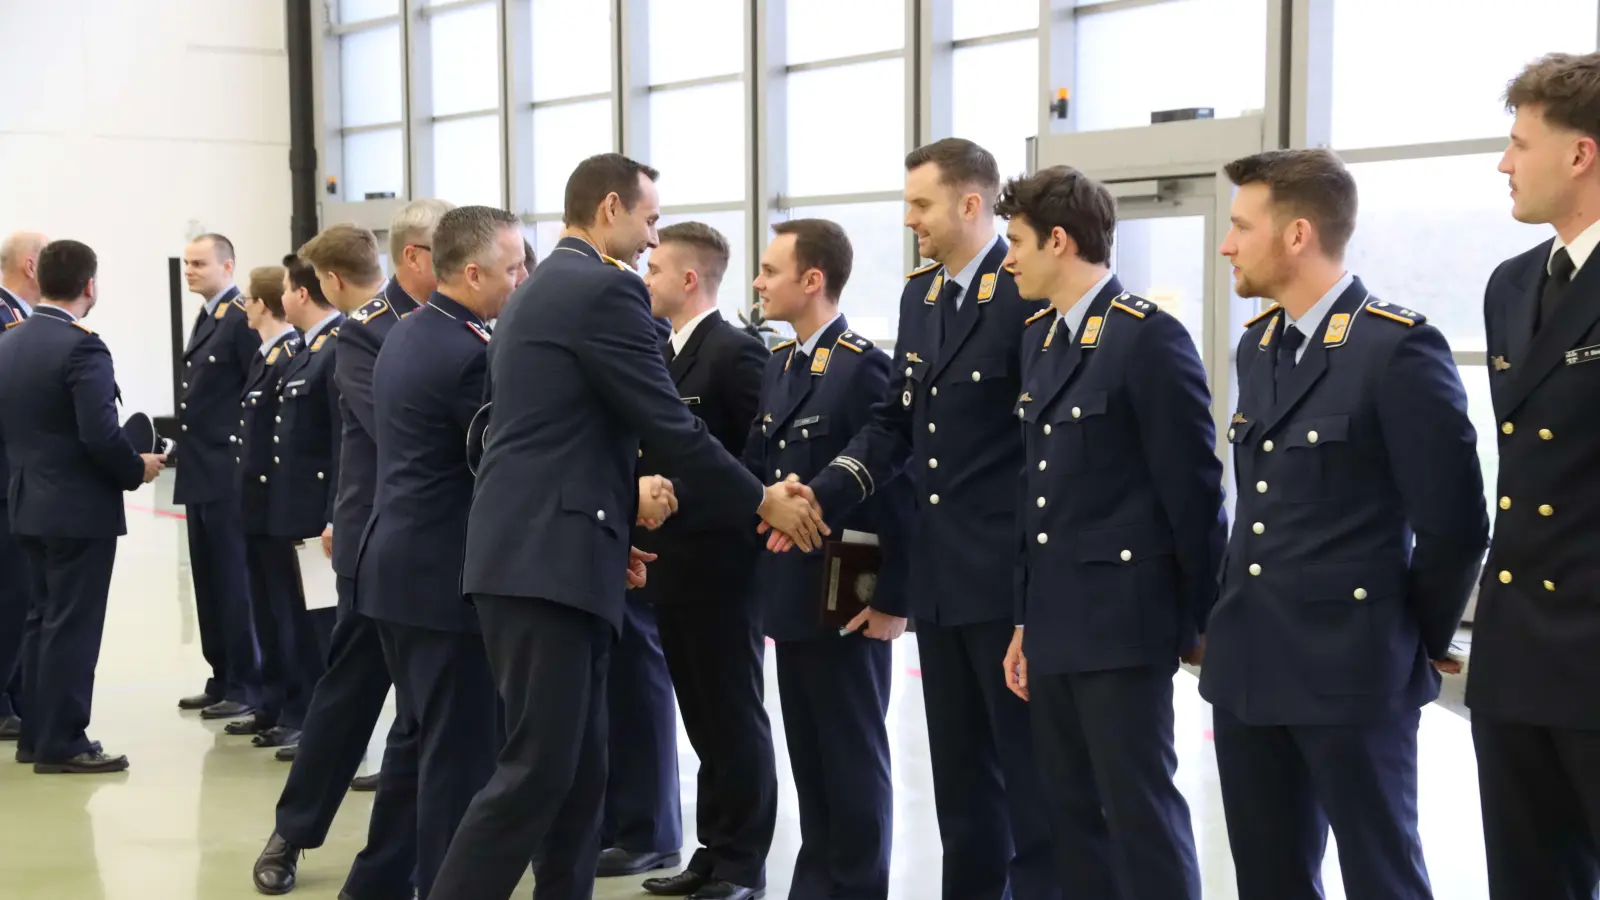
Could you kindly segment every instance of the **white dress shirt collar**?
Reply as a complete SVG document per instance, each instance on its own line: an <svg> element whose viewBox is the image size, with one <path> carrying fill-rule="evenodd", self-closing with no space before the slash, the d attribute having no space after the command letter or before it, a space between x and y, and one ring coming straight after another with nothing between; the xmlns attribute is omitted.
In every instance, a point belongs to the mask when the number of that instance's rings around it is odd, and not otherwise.
<svg viewBox="0 0 1600 900"><path fill-rule="evenodd" d="M806 354L808 357L813 355L816 348L822 337L843 314L837 314L820 328L800 346L800 352Z"/></svg>
<svg viewBox="0 0 1600 900"><path fill-rule="evenodd" d="M714 306L697 315L684 325L682 329L673 331L670 337L671 345L675 356L682 354L684 348L698 326L716 310Z"/></svg>
<svg viewBox="0 0 1600 900"><path fill-rule="evenodd" d="M1574 264L1574 273L1582 268L1586 261L1600 243L1600 219L1585 228L1569 246L1557 234L1550 256L1552 260L1557 251L1565 246ZM1547 260L1547 273L1549 270L1549 260Z"/></svg>
<svg viewBox="0 0 1600 900"><path fill-rule="evenodd" d="M1068 334L1075 336L1079 334L1081 326L1093 301L1104 289L1115 274L1109 271L1094 285L1064 314L1058 311L1057 316L1058 320L1063 320L1068 329Z"/></svg>

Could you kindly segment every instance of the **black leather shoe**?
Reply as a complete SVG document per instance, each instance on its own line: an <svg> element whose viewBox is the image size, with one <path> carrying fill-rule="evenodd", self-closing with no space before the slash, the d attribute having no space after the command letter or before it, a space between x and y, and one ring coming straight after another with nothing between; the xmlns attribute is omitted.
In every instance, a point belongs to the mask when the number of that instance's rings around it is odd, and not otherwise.
<svg viewBox="0 0 1600 900"><path fill-rule="evenodd" d="M660 896L689 896L712 882L708 876L688 869L674 876L645 879L641 886L646 892Z"/></svg>
<svg viewBox="0 0 1600 900"><path fill-rule="evenodd" d="M603 850L598 859L596 877L604 878L637 875L644 872L678 867L681 863L681 855L677 851L636 853L619 847Z"/></svg>
<svg viewBox="0 0 1600 900"><path fill-rule="evenodd" d="M183 710L202 710L217 703L224 699L204 693L196 695L182 698L178 701L178 709Z"/></svg>
<svg viewBox="0 0 1600 900"><path fill-rule="evenodd" d="M278 748L297 745L301 735L300 730L279 725L257 734L252 741L253 746L263 748Z"/></svg>
<svg viewBox="0 0 1600 900"><path fill-rule="evenodd" d="M20 738L22 731L22 720L18 717L13 715L0 718L0 741L14 741Z"/></svg>
<svg viewBox="0 0 1600 900"><path fill-rule="evenodd" d="M253 867L253 883L259 893L269 895L281 895L289 893L295 889L297 868L301 851L274 832Z"/></svg>
<svg viewBox="0 0 1600 900"><path fill-rule="evenodd" d="M129 766L128 758L122 755L110 756L99 750L91 750L64 761L53 763L35 762L33 766L33 774L102 774L126 771Z"/></svg>
<svg viewBox="0 0 1600 900"><path fill-rule="evenodd" d="M358 792L374 792L378 789L379 779L379 773L373 773L368 775L354 777L350 784L350 790Z"/></svg>
<svg viewBox="0 0 1600 900"><path fill-rule="evenodd" d="M15 754L15 761L20 764L26 764L31 765L36 762L36 754L32 751L25 751L19 748ZM103 745L98 741L92 741L91 746L91 752L99 753L103 751Z"/></svg>
<svg viewBox="0 0 1600 900"><path fill-rule="evenodd" d="M264 718L261 713L257 712L246 718L228 722L223 729L226 734L236 736L258 735L267 731L275 726ZM204 711L201 716L206 716Z"/></svg>
<svg viewBox="0 0 1600 900"><path fill-rule="evenodd" d="M224 700L201 709L201 718L210 720L219 719L236 719L251 716L255 711L254 707L241 702Z"/></svg>
<svg viewBox="0 0 1600 900"><path fill-rule="evenodd" d="M283 762L293 762L297 754L297 744L287 746L279 747L274 754L276 760Z"/></svg>
<svg viewBox="0 0 1600 900"><path fill-rule="evenodd" d="M760 900L765 897L766 892L764 888L752 888L736 885L723 881L714 881L701 888L689 896L688 900Z"/></svg>

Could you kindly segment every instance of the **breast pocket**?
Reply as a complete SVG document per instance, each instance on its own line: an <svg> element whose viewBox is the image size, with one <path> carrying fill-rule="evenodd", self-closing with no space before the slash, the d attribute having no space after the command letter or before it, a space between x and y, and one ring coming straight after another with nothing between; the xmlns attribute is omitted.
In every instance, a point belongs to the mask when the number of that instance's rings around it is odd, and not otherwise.
<svg viewBox="0 0 1600 900"><path fill-rule="evenodd" d="M571 524L562 530L558 543L560 555L575 562L587 559L595 584L606 583L624 563L621 545L628 526L632 520L631 514L627 522L623 521L624 511L614 509L591 493L568 484L561 489L560 501L565 520ZM581 526L575 524L580 518L591 525Z"/></svg>
<svg viewBox="0 0 1600 900"><path fill-rule="evenodd" d="M1288 464L1286 496L1290 502L1321 502L1334 498L1341 486L1340 471L1349 452L1349 415L1335 415L1310 418L1291 423L1284 432L1282 443Z"/></svg>
<svg viewBox="0 0 1600 900"><path fill-rule="evenodd" d="M1087 472L1108 465L1116 454L1106 445L1110 437L1106 430L1107 391L1080 391L1063 397L1055 402L1044 416L1045 424L1041 430L1044 436L1046 457L1065 474Z"/></svg>
<svg viewBox="0 0 1600 900"><path fill-rule="evenodd" d="M989 356L970 361L962 360L953 362L941 380L948 378L952 380L952 387L993 392L1004 392L1009 400L1012 393L1011 386L1012 377L1007 358L998 356Z"/></svg>
<svg viewBox="0 0 1600 900"><path fill-rule="evenodd" d="M807 478L833 457L827 440L830 430L830 416L823 414L808 414L794 419L780 440L780 450L783 454L784 471L800 472Z"/></svg>

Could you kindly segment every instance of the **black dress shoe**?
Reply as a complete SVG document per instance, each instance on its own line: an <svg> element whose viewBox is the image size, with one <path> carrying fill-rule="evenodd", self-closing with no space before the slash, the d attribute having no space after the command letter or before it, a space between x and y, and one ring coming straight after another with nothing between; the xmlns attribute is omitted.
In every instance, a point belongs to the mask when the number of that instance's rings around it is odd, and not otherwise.
<svg viewBox="0 0 1600 900"><path fill-rule="evenodd" d="M251 742L254 746L262 748L278 748L297 745L301 735L300 730L279 725L266 730L256 735Z"/></svg>
<svg viewBox="0 0 1600 900"><path fill-rule="evenodd" d="M229 735L240 736L258 735L269 730L275 726L258 712L246 718L228 722L224 727L224 732ZM203 711L202 716L206 716Z"/></svg>
<svg viewBox="0 0 1600 900"><path fill-rule="evenodd" d="M15 761L20 764L26 764L31 765L36 762L36 754L32 751L19 748L15 754ZM98 741L92 741L91 746L91 752L99 753L103 751L103 745Z"/></svg>
<svg viewBox="0 0 1600 900"><path fill-rule="evenodd" d="M0 718L0 741L14 741L20 738L22 731L22 720L14 715Z"/></svg>
<svg viewBox="0 0 1600 900"><path fill-rule="evenodd" d="M254 707L241 702L224 700L201 709L201 719L236 719L251 716L255 711Z"/></svg>
<svg viewBox="0 0 1600 900"><path fill-rule="evenodd" d="M765 896L766 892L764 888L752 888L736 885L723 881L714 881L701 888L689 896L688 900L760 900Z"/></svg>
<svg viewBox="0 0 1600 900"><path fill-rule="evenodd" d="M274 832L255 863L253 869L253 881L257 892L268 895L281 895L289 893L295 889L297 868L301 851Z"/></svg>
<svg viewBox="0 0 1600 900"><path fill-rule="evenodd" d="M681 855L678 851L637 853L620 847L605 849L599 856L597 864L596 877L604 878L636 875L649 871L679 867L681 863Z"/></svg>
<svg viewBox="0 0 1600 900"><path fill-rule="evenodd" d="M709 884L713 883L709 876L691 870L687 870L674 876L645 879L641 886L646 892L660 896L689 896Z"/></svg>
<svg viewBox="0 0 1600 900"><path fill-rule="evenodd" d="M358 792L374 792L378 789L379 781L379 773L373 773L368 775L354 777L350 784L350 790Z"/></svg>
<svg viewBox="0 0 1600 900"><path fill-rule="evenodd" d="M129 766L128 758L122 755L110 756L99 750L92 750L60 762L51 763L36 761L33 766L33 774L100 774L120 772L127 770Z"/></svg>
<svg viewBox="0 0 1600 900"><path fill-rule="evenodd" d="M202 710L219 702L224 699L204 693L182 698L178 702L178 709L183 710Z"/></svg>
<svg viewBox="0 0 1600 900"><path fill-rule="evenodd" d="M297 744L287 746L279 747L274 754L276 760L283 762L293 762L297 754Z"/></svg>

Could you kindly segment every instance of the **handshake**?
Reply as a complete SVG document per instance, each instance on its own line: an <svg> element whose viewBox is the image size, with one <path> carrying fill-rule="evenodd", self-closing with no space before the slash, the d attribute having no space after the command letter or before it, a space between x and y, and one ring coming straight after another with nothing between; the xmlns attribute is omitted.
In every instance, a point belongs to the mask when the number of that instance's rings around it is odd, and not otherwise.
<svg viewBox="0 0 1600 900"><path fill-rule="evenodd" d="M791 475L784 481L767 487L757 515L762 519L757 531L768 536L768 549L781 553L796 545L805 551L820 548L823 537L831 533L823 518L821 507L810 488ZM640 478L638 510L636 524L649 530L657 529L678 510L678 503L672 483L661 475L652 475Z"/></svg>

